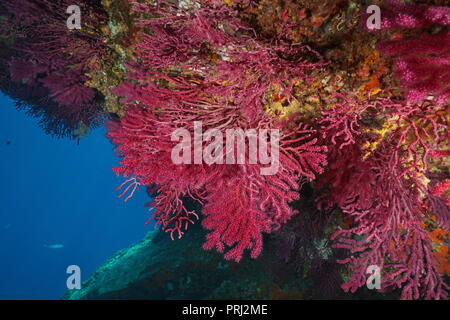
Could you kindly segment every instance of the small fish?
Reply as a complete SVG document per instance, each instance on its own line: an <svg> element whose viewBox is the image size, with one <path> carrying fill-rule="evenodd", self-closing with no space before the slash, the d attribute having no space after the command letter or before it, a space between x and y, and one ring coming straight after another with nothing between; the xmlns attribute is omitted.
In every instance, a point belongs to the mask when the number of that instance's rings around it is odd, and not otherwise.
<svg viewBox="0 0 450 320"><path fill-rule="evenodd" d="M60 249L64 248L64 245L60 244L53 244L49 245L44 245L44 247L51 249Z"/></svg>
<svg viewBox="0 0 450 320"><path fill-rule="evenodd" d="M10 145L12 144L12 141L6 141L6 143L5 144L9 146Z"/></svg>

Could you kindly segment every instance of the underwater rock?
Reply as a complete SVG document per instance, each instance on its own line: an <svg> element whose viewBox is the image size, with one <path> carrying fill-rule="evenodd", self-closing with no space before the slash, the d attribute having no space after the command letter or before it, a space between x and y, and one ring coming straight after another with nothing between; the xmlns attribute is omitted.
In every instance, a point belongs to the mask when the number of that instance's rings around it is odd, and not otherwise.
<svg viewBox="0 0 450 320"><path fill-rule="evenodd" d="M88 280L83 283L80 290L68 290L61 299L78 300L119 299L158 299L162 300L181 299L308 299L375 299L398 298L398 293L386 295L363 288L354 294L345 293L339 287L342 282L341 275L341 266L329 257L323 256L323 244L316 246L316 255L310 251L305 259L304 249L309 245L301 239L291 239L291 228L307 228L300 216L296 216L291 222L289 230L283 229L267 237L264 242L265 247L261 255L256 259L250 259L247 255L239 263L224 260L221 254L213 251L206 251L200 248L206 233L198 222L185 233L183 238L172 241L162 230L150 231L142 241L118 252L94 272ZM284 247L284 252L290 251L289 256L280 254L280 247ZM308 220L316 225L318 221ZM289 245L285 246L286 238Z"/></svg>
<svg viewBox="0 0 450 320"><path fill-rule="evenodd" d="M204 232L200 228L192 227L182 239L173 241L161 230L149 232L142 241L118 252L103 265L82 285L82 289L69 291L61 298L66 299L214 299L226 299L301 298L303 289L290 288L289 284L293 279L296 272L287 272L285 268L279 268L279 273L275 271L277 265L272 254L273 250L264 252L257 260L247 260L240 263L224 261L219 253L202 250L201 245L204 239ZM275 257L279 262L284 264L282 260ZM262 272L270 268L271 272Z"/></svg>

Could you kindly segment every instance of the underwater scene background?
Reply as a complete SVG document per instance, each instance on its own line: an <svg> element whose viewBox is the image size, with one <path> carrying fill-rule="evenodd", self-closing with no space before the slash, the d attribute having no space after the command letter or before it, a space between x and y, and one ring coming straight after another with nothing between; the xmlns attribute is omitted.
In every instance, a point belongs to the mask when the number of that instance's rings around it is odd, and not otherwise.
<svg viewBox="0 0 450 320"><path fill-rule="evenodd" d="M136 192L136 198L126 204L117 198L115 187L120 181L110 169L117 161L111 145L104 137L104 129L96 129L79 144L72 140L57 140L45 134L34 120L14 108L13 101L1 94L0 122L1 156L0 180L5 182L0 193L0 201L2 205L0 212L0 253L2 257L0 265L0 299L59 299L66 290L66 268L70 265L79 265L82 272L82 279L86 280L93 271L115 252L141 239L146 232L153 229L144 226L147 216L142 204L149 200L144 192Z"/></svg>
<svg viewBox="0 0 450 320"><path fill-rule="evenodd" d="M1 108L0 136L2 193L0 214L1 299L448 299L450 266L450 6L446 0L120 0L85 1L59 0L3 0L0 4L0 72Z"/></svg>

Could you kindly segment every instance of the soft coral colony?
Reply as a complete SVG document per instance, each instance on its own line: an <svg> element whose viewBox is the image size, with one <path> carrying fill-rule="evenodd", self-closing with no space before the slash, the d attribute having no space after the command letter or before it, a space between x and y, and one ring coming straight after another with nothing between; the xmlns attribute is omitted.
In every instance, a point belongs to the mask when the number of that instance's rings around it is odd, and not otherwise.
<svg viewBox="0 0 450 320"><path fill-rule="evenodd" d="M399 291L403 299L447 299L448 286L443 279L449 271L448 245L450 221L450 135L448 131L450 104L450 43L449 39L450 9L437 1L427 1L427 5L388 1L381 6L381 31L364 28L365 8L356 1L326 0L316 7L307 1L225 1L221 0L169 1L150 1L117 1L123 8L130 8L134 24L127 24L111 14L112 2L102 1L109 16L107 32L94 32L95 38L83 39L82 44L96 46L95 56L107 59L109 50L104 44L120 29L126 30L126 37L108 45L120 53L120 64L102 65L116 82L86 78L95 69L87 60L70 69L79 84L76 95L67 95L54 78L66 64L43 68L41 57L28 57L34 66L23 70L18 56L10 61L11 81L38 81L55 103L84 105L94 98L88 83L106 96L106 102L121 96L121 103L105 109L118 115L107 124L108 134L121 158L121 165L113 170L129 179L121 186L128 200L139 186L147 186L152 197L152 217L173 239L181 237L190 225L198 220L208 232L203 248L221 251L228 260L241 261L248 251L252 258L258 257L263 249L263 235L277 231L295 215L303 214L292 205L302 194L306 183L313 188L317 210L337 209L341 216L334 221L331 239L335 249L346 253L338 262L348 266L342 288L353 293L366 284L368 266L377 265L382 269L382 291ZM276 129L280 131L279 169L275 175L260 175L260 164L174 164L170 156L175 143L170 135L179 128L193 133L195 121L201 121L204 129ZM91 56L88 48L69 56L73 59ZM190 210L187 199L200 205L202 210Z"/></svg>
<svg viewBox="0 0 450 320"><path fill-rule="evenodd" d="M274 230L296 213L287 203L297 198L300 185L303 181L314 179L316 174L322 172L325 161L326 147L318 143L317 131L306 124L294 121L279 121L264 112L264 100L268 90L275 90L291 99L295 81L312 79L310 73L324 64L317 56L315 62L306 61L304 55L318 55L306 46L294 46L281 40L272 45L257 38L238 16L234 8L221 3L205 2L198 8L184 9L160 1L157 5L135 4L133 9L150 17L141 19L140 25L152 29L151 34L145 34L137 49L144 67L130 66L133 72L130 76L134 81L123 84L115 92L128 100L127 112L118 125L111 125L109 135L123 157L118 173L137 178L136 183L147 185L157 184L153 216L166 230L181 236L185 227L196 215L184 208L182 198L187 195L203 204L203 226L210 231L203 248L216 248L219 252L226 251L225 258L239 261L245 249L251 250L251 257L257 257L262 250L262 233ZM277 128L281 130L280 167L277 174L270 176L259 175L259 165L174 165L170 157L173 145L170 134L179 127L192 131L193 121L202 121L204 130L215 127L224 130L231 128L260 129Z"/></svg>
<svg viewBox="0 0 450 320"><path fill-rule="evenodd" d="M316 186L324 192L319 202L320 206L337 206L353 220L351 225L334 233L335 247L348 249L350 255L340 262L349 264L350 273L343 288L352 292L366 284L366 267L377 264L383 271L383 290L402 289L402 298L445 298L447 287L440 274L428 231L433 220L448 231L448 156L448 56L450 47L445 29L415 38L380 42L379 49L387 56L394 56L400 88L405 88L405 95L387 91L378 97L361 97L350 91L339 90L321 98L326 102L307 116L302 115L302 102L297 98L302 84L315 83L328 66L320 54L309 46L296 43L281 31L269 38L261 36L250 23L255 2L225 3L218 1L201 1L177 6L170 2L158 1L153 4L134 3L133 9L140 14L140 26L149 30L136 45L141 64L130 65L130 79L115 91L128 103L125 117L110 126L109 136L124 159L116 172L133 178L132 185L156 185L153 218L172 234L182 235L186 227L199 217L183 207L183 197L190 197L202 203L203 225L209 231L204 249L215 248L229 259L240 261L245 249L249 249L251 257L256 258L262 250L262 234L276 230L296 213L288 204L301 195L301 184L320 178ZM170 133L181 127L191 130L193 121L203 121L206 127L233 128L280 128L282 133L280 171L274 176L259 176L254 165L173 165L170 159ZM429 25L447 26L447 7L429 7L424 16L422 7L409 6L406 18L401 4L392 1L383 8L392 23L383 22L383 27L403 27L400 19L417 21L414 27L423 28ZM435 78L428 74L436 69Z"/></svg>
<svg viewBox="0 0 450 320"><path fill-rule="evenodd" d="M5 56L2 67L2 90L17 101L17 105L39 120L46 132L58 136L80 136L90 127L99 125L105 116L101 106L102 98L95 90L87 85L88 78L87 73L100 69L103 60L108 60L104 35L99 31L105 22L107 16L100 3L88 2L81 4L81 10L85 13L83 29L79 32L69 30L66 25L67 15L64 9L73 3L65 0L55 1L30 1L26 0L12 1L7 0L1 2L2 18L0 22L2 51Z"/></svg>

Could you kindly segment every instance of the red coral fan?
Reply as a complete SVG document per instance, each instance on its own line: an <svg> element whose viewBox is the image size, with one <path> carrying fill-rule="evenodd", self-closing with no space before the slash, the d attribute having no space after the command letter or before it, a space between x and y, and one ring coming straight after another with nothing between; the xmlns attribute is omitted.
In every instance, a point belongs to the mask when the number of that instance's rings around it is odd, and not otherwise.
<svg viewBox="0 0 450 320"><path fill-rule="evenodd" d="M356 225L347 230L340 230L335 233L333 238L337 239L336 247L350 250L351 256L340 263L350 263L351 275L349 279L343 286L344 290L354 292L366 283L366 270L368 266L375 265L383 269L382 288L386 290L402 288L402 299L416 299L423 297L430 299L447 299L447 287L433 262L431 241L423 225L422 218L426 212L418 193L411 180L407 181L398 176L399 172L391 165L392 161L391 156L379 153L366 162L361 162L351 176L351 180L358 181L359 185L353 185L352 194L346 195L340 199L343 211L353 217Z"/></svg>
<svg viewBox="0 0 450 320"><path fill-rule="evenodd" d="M286 97L289 102L292 98L292 90L294 83L300 80L308 80L312 81L313 77L308 74L308 71L315 70L326 64L322 60L319 54L307 46L297 46L284 44L267 46L256 43L252 44L251 49L245 50L236 43L227 53L227 59L220 61L217 70L217 76L213 78L217 82L227 84L225 96L232 99L238 104L247 106L246 114L250 117L263 108L262 104L265 95L270 88L276 88L282 97ZM314 63L304 58L311 55L318 61Z"/></svg>
<svg viewBox="0 0 450 320"><path fill-rule="evenodd" d="M130 106L119 124L111 124L108 135L123 158L116 173L139 179L133 184L156 185L157 194L151 206L155 209L152 216L167 231L182 235L182 228L192 222L193 212L184 209L182 197L189 197L203 203L203 226L210 231L204 249L214 248L220 252L227 251L224 258L239 261L244 251L249 248L254 259L262 250L262 234L276 229L296 212L287 204L299 196L298 192L302 181L313 180L325 164L324 147L319 145L315 130L303 125L293 126L270 118L263 110L263 104L269 89L276 87L289 99L294 81L312 78L306 73L323 65L317 53L305 46L269 45L253 37L254 33L239 20L233 7L206 0L201 7L181 8L164 1L159 1L154 5L134 3L134 8L138 13L153 14L153 18L143 19L139 25L151 28L151 35L145 35L137 50L144 66L130 68L135 70L128 76L135 81L121 85L115 92L129 102L140 101ZM247 162L236 164L175 164L170 157L175 144L170 135L178 129L185 129L192 134L194 122L201 122L204 131L211 129L274 130L280 130L279 167L274 175L261 175L261 169L267 165ZM228 157L233 150L223 140L220 147ZM319 62L307 62L311 55Z"/></svg>
<svg viewBox="0 0 450 320"><path fill-rule="evenodd" d="M450 32L445 31L438 34L432 35L423 35L415 39L383 42L377 47L387 56L394 57L394 61L396 69L396 75L401 81L401 85L406 89L406 99L411 103L419 103L425 99L429 95L433 95L437 104L442 105L446 104L450 98Z"/></svg>
<svg viewBox="0 0 450 320"><path fill-rule="evenodd" d="M406 99L413 104L423 102L430 94L434 97L436 104L443 105L450 101L450 31L444 30L436 34L424 34L416 38L383 42L378 45L378 49L387 56L393 58L396 69L396 75L400 82L400 86L405 89ZM450 26L450 7L437 7L402 3L398 1L389 1L382 9L381 13L382 17L381 29L396 28L419 29L431 26Z"/></svg>
<svg viewBox="0 0 450 320"><path fill-rule="evenodd" d="M178 7L165 1L157 1L156 6L134 3L134 10L140 13L153 14L158 18L140 20L139 26L152 29L151 34L144 35L143 41L138 44L137 51L145 66L168 73L173 69L195 74L207 87L206 94L232 100L239 105L246 105L245 116L256 117L258 112L262 112L265 95L270 88L276 89L290 101L293 84L299 80L313 80L307 72L317 69L326 64L319 54L306 45L294 45L278 40L276 44L265 39L258 39L255 32L239 19L235 8L212 1L203 1L201 6L188 9Z"/></svg>
<svg viewBox="0 0 450 320"><path fill-rule="evenodd" d="M436 214L437 222L443 229L448 230L450 229L450 180L446 174L442 173L428 173L427 177L430 178L430 183L429 185L427 197L430 204L430 210Z"/></svg>
<svg viewBox="0 0 450 320"><path fill-rule="evenodd" d="M88 79L86 73L93 70L100 59L106 57L106 49L99 32L94 29L106 20L106 15L103 11L101 5L93 3L84 3L80 4L83 15L83 25L86 30L78 30L72 31L67 28L65 22L68 17L64 9L73 3L65 0L55 1L31 1L27 0L13 1L7 1L1 4L6 10L6 15L1 24L8 24L10 32L7 36L13 39L9 68L10 78L15 84L7 93L18 100L18 104L24 108L28 105L29 113L40 118L47 132L53 133L59 136L71 135L81 124L89 127L98 124L105 115L100 107L101 97L92 89L85 84ZM40 96L32 96L33 92L42 92Z"/></svg>
<svg viewBox="0 0 450 320"><path fill-rule="evenodd" d="M391 0L386 2L382 7L381 24L381 29L398 28L406 28L410 29L427 27L436 24L446 26L450 25L450 8L441 6L432 6L411 4L395 0Z"/></svg>
<svg viewBox="0 0 450 320"><path fill-rule="evenodd" d="M343 289L353 291L365 284L367 266L376 264L383 269L383 290L402 289L402 298L445 298L447 288L434 264L431 241L424 224L425 219L434 216L443 227L448 223L446 207L442 199L442 179L429 185L424 173L429 166L431 157L445 156L448 123L444 108L418 98L409 101L421 101L415 104L391 100L387 98L363 101L349 93L335 94L312 128L293 118L283 121L264 112L270 94L275 93L290 102L294 97L294 83L313 80L312 72L325 65L319 54L308 46L291 44L279 39L262 39L241 20L234 6L212 1L202 1L200 6L181 7L166 1L157 1L153 4L132 3L142 18L138 25L149 30L137 47L139 64L129 64L129 80L114 90L128 105L124 116L118 121L109 123L108 135L122 158L121 165L115 172L129 178L122 186L128 199L140 185L151 186L154 194L152 218L173 236L181 237L185 229L199 217L185 207L184 200L189 197L202 205L203 227L209 231L203 248L224 252L225 258L240 261L246 249L254 259L261 253L264 234L276 230L297 212L288 204L298 198L301 185L323 174L316 186L328 192L321 203L331 207L335 203L350 221L347 228L334 233L335 246L351 253L340 262L350 264L351 274ZM195 162L176 164L171 156L176 145L171 135L182 128L190 137L196 134L195 123L201 123L204 131L212 129L280 130L279 169L274 175L261 175L263 165L257 161L231 164L196 162L195 152L189 148L188 157ZM426 57L414 56L429 66L447 60L446 43L424 44L424 37L417 42ZM398 44L383 43L385 53L404 58L413 51L404 49L413 42ZM440 83L447 78L445 71L432 88L427 86L427 94L434 93L437 102L445 100L447 88ZM445 24L443 9L435 8L422 17L423 22ZM405 68L415 72L415 82L410 82L408 90L415 93L421 81L431 81L413 65ZM228 155L237 156L223 140L214 146ZM209 148L208 141L202 140L198 146ZM406 63L418 62L405 58ZM328 169L323 172L328 159Z"/></svg>
<svg viewBox="0 0 450 320"><path fill-rule="evenodd" d="M144 35L137 51L143 61L154 68L165 68L173 66L187 70L191 70L197 66L198 61L207 61L211 52L209 45L218 46L225 46L239 40L232 35L242 27L236 17L236 12L230 7L222 5L215 5L213 1L203 1L202 6L191 4L192 8L182 8L170 2L160 0L154 5L142 4L133 2L133 10L138 13L157 16L157 19L141 19L138 24L142 27L150 28L153 32Z"/></svg>
<svg viewBox="0 0 450 320"><path fill-rule="evenodd" d="M339 206L351 219L351 225L346 229L340 229L333 236L335 247L349 250L350 256L339 262L349 264L351 273L346 283L342 286L344 290L354 292L366 283L366 268L374 264L382 269L382 290L401 288L403 299L416 299L423 297L430 299L446 298L448 288L434 263L433 250L424 222L430 215L430 207L443 225L447 224L446 208L437 203L435 198L429 196L421 168L428 168L429 160L427 156L436 145L448 145L446 138L448 125L443 113L444 109L426 103L412 106L380 98L371 104L351 98L338 95L339 100L335 107L328 111L323 112L324 118L321 123L325 141L329 141L328 170L322 177L319 185L327 184L329 200ZM387 137L371 153L361 148L367 143L378 141L371 131L367 119L371 112L377 112L386 116L393 125Z"/></svg>
<svg viewBox="0 0 450 320"><path fill-rule="evenodd" d="M238 109L234 107L214 106L200 99L195 106L189 97L188 101L173 100L150 105L145 109L139 106L130 106L119 124L111 123L108 136L116 146L122 158L121 167L115 169L116 173L137 178L139 182L132 182L147 185L157 184L157 194L152 205L155 209L152 215L157 222L162 224L164 229L181 237L183 228L192 221L194 213L186 210L182 201L183 197L189 197L204 204L203 212L206 217L203 221L203 226L211 231L204 246L207 249L214 247L220 252L230 249L225 255L226 259L240 260L245 249L250 249L252 258L260 253L262 246L262 233L272 231L288 220L296 212L287 204L298 197L299 182L302 176L312 179L325 163L324 148L318 145L314 130L300 126L296 129L290 129L281 137L280 146L279 169L275 175L261 175L260 170L263 166L259 164L204 164L179 165L172 162L171 154L176 143L171 140L170 134L182 126L193 133L191 120L202 121L204 129L212 128L229 129L239 128L266 129L275 128L284 129L262 114L257 124L240 119ZM151 94L142 96L158 100L158 89L144 91ZM225 154L228 148L224 145Z"/></svg>
<svg viewBox="0 0 450 320"><path fill-rule="evenodd" d="M94 99L95 93L91 88L87 87L77 79L72 79L68 78L68 75L58 74L54 72L50 75L40 80L40 81L49 91L49 95L53 100L61 105L65 106L69 106L79 104L88 103Z"/></svg>
<svg viewBox="0 0 450 320"><path fill-rule="evenodd" d="M440 225L447 230L450 229L450 179L446 178L441 178L431 187L429 189L429 193L428 197L431 205L431 209L436 213L437 220Z"/></svg>
<svg viewBox="0 0 450 320"><path fill-rule="evenodd" d="M450 190L450 179L445 179L447 180L442 181L437 184L432 188L431 192L433 196L438 197L442 196L446 191ZM450 201L447 198L446 202Z"/></svg>

